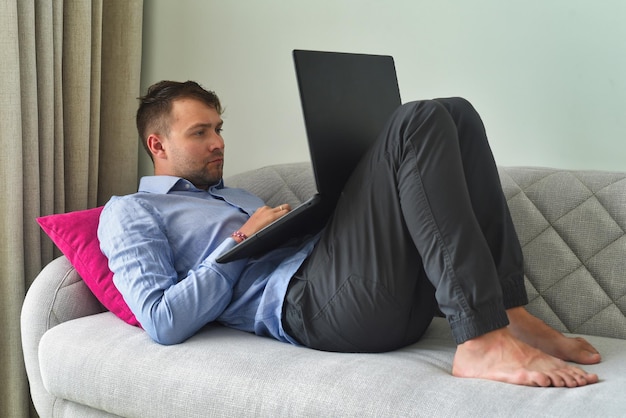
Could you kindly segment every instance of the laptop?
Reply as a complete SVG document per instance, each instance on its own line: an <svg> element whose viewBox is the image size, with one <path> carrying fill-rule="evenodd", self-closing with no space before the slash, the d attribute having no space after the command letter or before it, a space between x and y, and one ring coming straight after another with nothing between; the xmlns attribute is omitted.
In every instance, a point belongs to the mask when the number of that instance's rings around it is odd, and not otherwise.
<svg viewBox="0 0 626 418"><path fill-rule="evenodd" d="M298 50L294 50L293 55L301 102L317 193L305 202L218 257L217 262L224 263L247 257L259 256L295 237L317 232L325 225L335 207L342 190L350 175L364 154L375 141L391 115L401 102L394 61L392 56Z"/></svg>

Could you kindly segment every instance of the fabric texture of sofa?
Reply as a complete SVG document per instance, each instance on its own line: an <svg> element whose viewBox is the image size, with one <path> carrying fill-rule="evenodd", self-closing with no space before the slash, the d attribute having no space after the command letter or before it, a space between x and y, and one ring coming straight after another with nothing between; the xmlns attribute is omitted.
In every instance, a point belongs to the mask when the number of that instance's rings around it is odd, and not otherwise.
<svg viewBox="0 0 626 418"><path fill-rule="evenodd" d="M455 347L445 318L436 318L420 342L396 351L379 354L328 353L297 347L212 324L184 343L165 347L152 342L145 332L120 320L100 304L64 255L46 265L29 290L22 311L22 335L25 360L33 401L41 417L114 417L299 416L536 416L624 416L626 409L623 387L626 383L626 202L626 173L526 168L500 168L500 176L525 255L526 283L530 299L529 310L554 327L566 333L583 334L602 352L604 362L583 368L600 375L600 383L576 389L523 387L476 379L458 379L449 375ZM307 162L266 167L227 178L227 186L247 188L271 205L287 202L294 205L314 193L313 175Z"/></svg>

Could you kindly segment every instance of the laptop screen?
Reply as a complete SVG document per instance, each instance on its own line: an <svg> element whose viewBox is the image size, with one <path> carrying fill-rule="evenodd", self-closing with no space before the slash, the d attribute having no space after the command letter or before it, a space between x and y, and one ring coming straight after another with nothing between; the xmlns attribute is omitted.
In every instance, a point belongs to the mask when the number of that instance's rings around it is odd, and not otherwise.
<svg viewBox="0 0 626 418"><path fill-rule="evenodd" d="M338 196L351 173L365 152L376 139L391 115L401 103L394 62L390 56L295 50L294 57L309 147L318 189L321 195Z"/></svg>

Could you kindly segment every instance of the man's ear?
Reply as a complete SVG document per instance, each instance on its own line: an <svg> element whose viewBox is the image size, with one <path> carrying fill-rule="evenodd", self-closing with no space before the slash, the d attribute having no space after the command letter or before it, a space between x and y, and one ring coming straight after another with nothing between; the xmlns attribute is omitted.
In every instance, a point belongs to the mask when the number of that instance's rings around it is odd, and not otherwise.
<svg viewBox="0 0 626 418"><path fill-rule="evenodd" d="M161 159L166 158L166 153L165 148L163 145L163 140L161 136L156 134L150 134L147 139L147 145L154 159Z"/></svg>

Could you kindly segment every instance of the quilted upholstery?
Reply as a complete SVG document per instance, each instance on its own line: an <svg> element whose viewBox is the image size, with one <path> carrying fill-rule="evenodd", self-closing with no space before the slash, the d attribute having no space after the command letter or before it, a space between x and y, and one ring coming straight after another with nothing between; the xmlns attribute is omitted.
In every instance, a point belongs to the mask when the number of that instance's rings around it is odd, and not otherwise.
<svg viewBox="0 0 626 418"><path fill-rule="evenodd" d="M286 203L294 206L306 200L316 193L316 189L311 165L308 163L293 163L270 166L232 176L225 180L225 184L230 187L238 187L243 188L262 198L269 206L274 206Z"/></svg>
<svg viewBox="0 0 626 418"><path fill-rule="evenodd" d="M526 285L530 299L529 310L560 331L581 334L626 338L626 279L624 275L626 269L626 173L578 171L522 167L500 167L500 175L503 187L525 256ZM287 202L294 205L311 196L315 191L312 171L309 163L295 163L262 168L246 174L229 177L227 184L233 187L243 187L260 196L271 206ZM294 172L302 177L294 180Z"/></svg>
<svg viewBox="0 0 626 418"><path fill-rule="evenodd" d="M566 332L626 338L626 257L626 173L559 170L555 169L500 167L500 175L504 190L525 256L526 285L530 300L528 309L559 330Z"/></svg>

